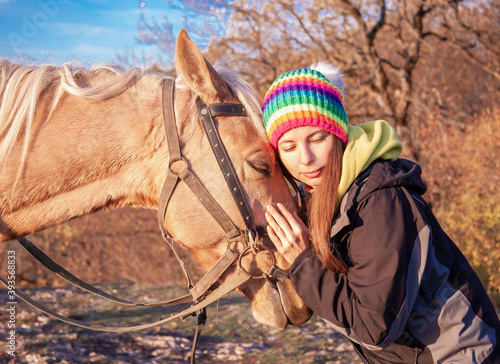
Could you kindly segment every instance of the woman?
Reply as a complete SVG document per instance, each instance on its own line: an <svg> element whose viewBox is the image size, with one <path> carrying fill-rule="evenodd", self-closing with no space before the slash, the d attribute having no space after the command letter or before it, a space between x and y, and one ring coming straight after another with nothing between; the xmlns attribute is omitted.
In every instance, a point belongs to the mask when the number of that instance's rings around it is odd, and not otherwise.
<svg viewBox="0 0 500 364"><path fill-rule="evenodd" d="M308 227L281 205L267 207L268 234L278 250L291 264L289 275L297 292L308 306L332 327L349 338L360 356L368 363L499 363L500 322L493 306L480 281L460 251L441 228L422 197L426 188L420 177L421 170L418 164L400 158L401 144L389 124L381 120L348 127L348 119L343 107L342 81L337 68L323 64L312 69L306 68L285 73L272 84L264 99L263 112L266 131L283 167L302 185L311 197L308 209Z"/></svg>

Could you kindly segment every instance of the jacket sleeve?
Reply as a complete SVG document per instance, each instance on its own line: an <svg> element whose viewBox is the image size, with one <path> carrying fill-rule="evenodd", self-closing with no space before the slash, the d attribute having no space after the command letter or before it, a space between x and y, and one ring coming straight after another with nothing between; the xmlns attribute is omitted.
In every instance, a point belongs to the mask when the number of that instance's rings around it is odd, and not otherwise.
<svg viewBox="0 0 500 364"><path fill-rule="evenodd" d="M357 208L357 215L352 217L350 226L342 230L342 244L347 244L348 254L350 262L347 274L335 273L326 269L315 255L310 247L300 254L290 268L290 278L298 294L311 309L319 316L332 324L336 329L355 341L371 349L381 349L390 345L401 335L409 314L408 305L413 306L413 302L407 302L409 297L415 297L419 287L415 284L407 284L407 276L414 244L418 234L408 201L402 191L396 187L374 192L360 202Z"/></svg>

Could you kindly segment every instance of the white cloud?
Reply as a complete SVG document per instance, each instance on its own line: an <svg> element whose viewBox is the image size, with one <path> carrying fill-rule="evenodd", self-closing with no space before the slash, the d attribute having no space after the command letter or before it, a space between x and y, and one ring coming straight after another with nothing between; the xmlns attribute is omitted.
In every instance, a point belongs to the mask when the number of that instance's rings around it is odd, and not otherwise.
<svg viewBox="0 0 500 364"><path fill-rule="evenodd" d="M125 25L129 25L135 26L141 14L143 14L147 21L156 20L156 22L161 23L166 15L170 22L178 26L182 25L181 17L185 15L176 10L169 9L165 6L164 8L146 8L140 9L140 8L117 10L110 10L106 12L108 19L113 19L120 20Z"/></svg>
<svg viewBox="0 0 500 364"><path fill-rule="evenodd" d="M137 29L132 29L115 27L98 25L94 24L58 22L51 25L51 27L59 37L74 38L75 44L82 40L97 39L101 44L102 42L108 40L114 44L121 43L121 40L128 43L133 40L137 32Z"/></svg>
<svg viewBox="0 0 500 364"><path fill-rule="evenodd" d="M109 31L114 29L113 28L94 25L96 24L74 23L60 22L56 22L51 24L51 28L58 32L59 35L72 36L95 36L104 34Z"/></svg>
<svg viewBox="0 0 500 364"><path fill-rule="evenodd" d="M75 53L77 55L81 54L88 55L107 55L112 54L114 55L116 51L115 48L111 47L86 44L80 44L70 50Z"/></svg>

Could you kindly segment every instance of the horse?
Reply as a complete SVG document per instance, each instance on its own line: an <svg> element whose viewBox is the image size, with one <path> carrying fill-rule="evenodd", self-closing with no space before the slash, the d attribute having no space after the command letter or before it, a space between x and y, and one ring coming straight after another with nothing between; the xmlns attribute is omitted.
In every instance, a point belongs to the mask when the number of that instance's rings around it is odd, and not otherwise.
<svg viewBox="0 0 500 364"><path fill-rule="evenodd" d="M87 68L75 64L27 66L0 60L0 243L15 239L96 211L124 206L157 209L162 188L170 167L168 146L162 112L162 77L136 68L125 69L115 64L101 64ZM245 223L225 182L200 121L196 104L199 99L207 105L231 103L242 103L247 116L217 116L217 128L237 175L257 226L265 227L265 205L281 203L293 211L296 207L273 151L268 142L261 121L260 103L251 86L230 70L216 70L204 57L185 31L181 30L177 38L175 59L176 73L173 107L183 161L239 228L245 231ZM164 216L163 227L173 239L187 250L203 269L209 270L228 248L224 232L188 187L180 183L170 198ZM297 295L289 279L277 282L250 279L236 289L251 302L253 316L257 322L280 329L305 322L311 317L311 312ZM290 266L274 247L268 247L269 254L250 255L252 269L269 265L271 260L285 270Z"/></svg>

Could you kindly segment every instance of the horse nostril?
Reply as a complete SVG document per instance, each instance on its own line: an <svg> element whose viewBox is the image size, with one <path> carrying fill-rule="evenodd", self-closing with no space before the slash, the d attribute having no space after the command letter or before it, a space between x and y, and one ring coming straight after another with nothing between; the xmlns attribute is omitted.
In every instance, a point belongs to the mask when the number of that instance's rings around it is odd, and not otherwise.
<svg viewBox="0 0 500 364"><path fill-rule="evenodd" d="M277 249L271 240L268 236L264 236L266 237L261 237L261 243L264 247L268 248L271 252L275 253L278 251Z"/></svg>
<svg viewBox="0 0 500 364"><path fill-rule="evenodd" d="M268 237L267 233L267 229L266 226L262 225L258 225L257 227L256 225L256 229L258 236L264 238Z"/></svg>

